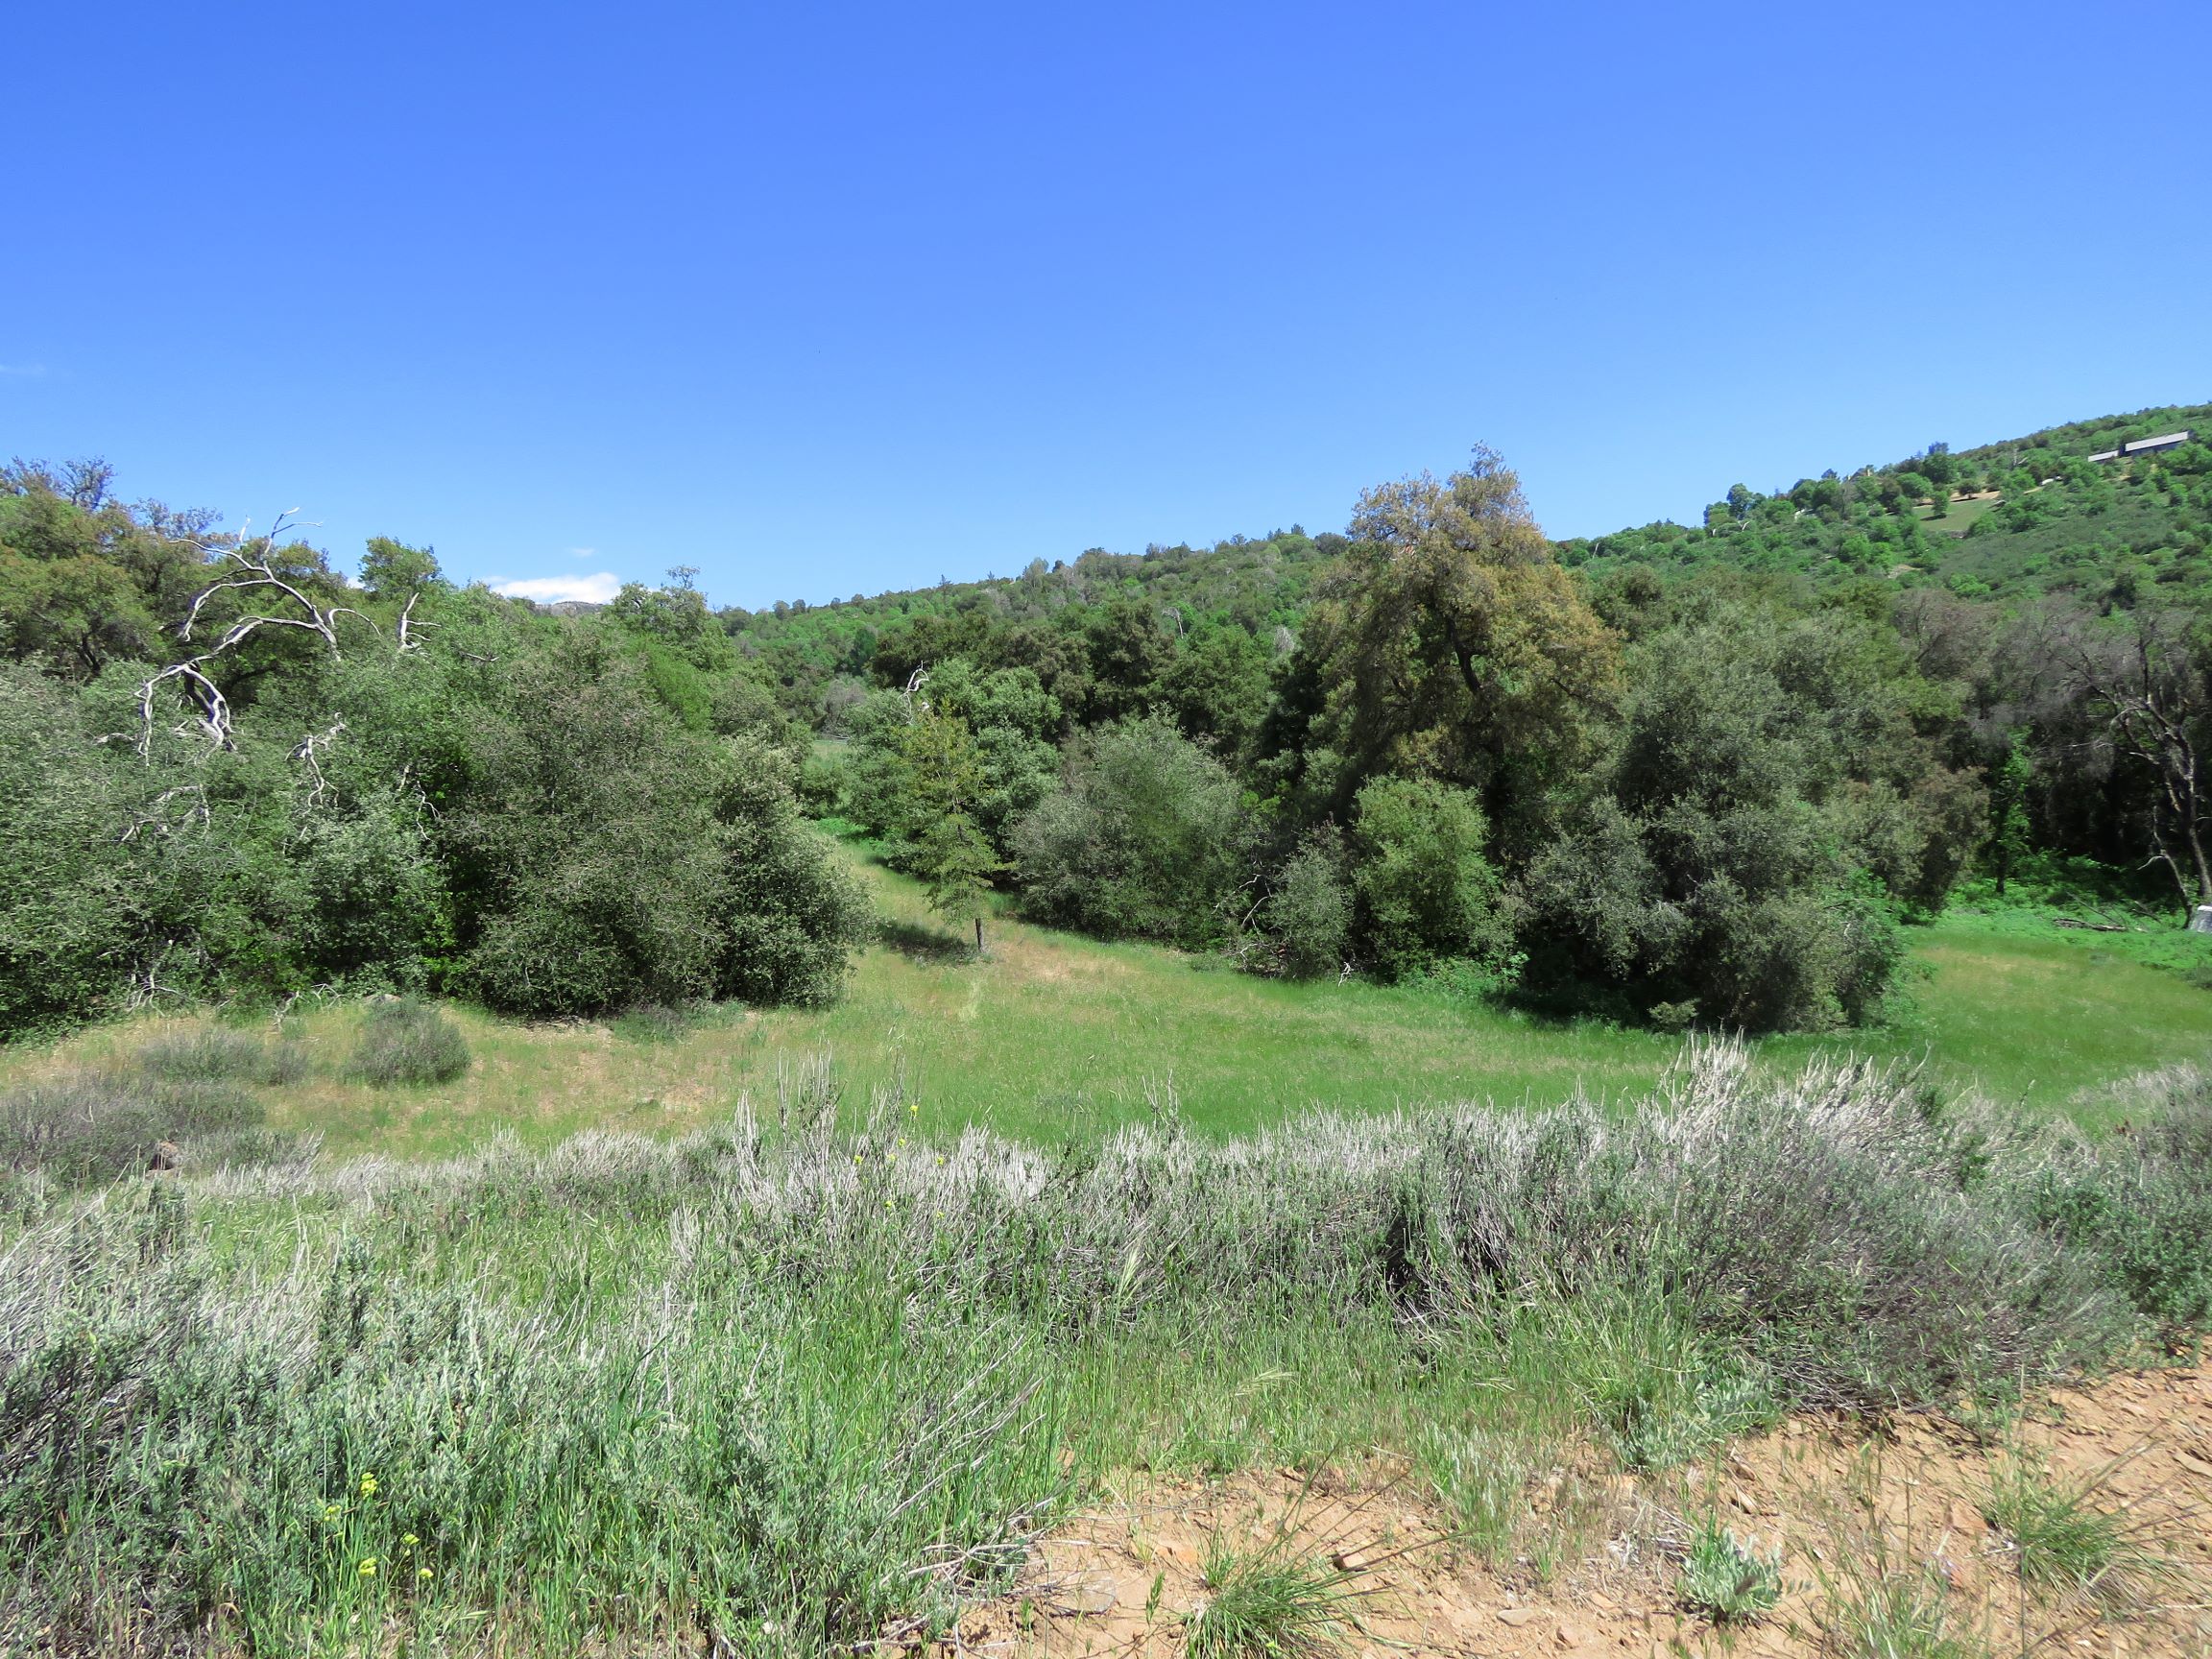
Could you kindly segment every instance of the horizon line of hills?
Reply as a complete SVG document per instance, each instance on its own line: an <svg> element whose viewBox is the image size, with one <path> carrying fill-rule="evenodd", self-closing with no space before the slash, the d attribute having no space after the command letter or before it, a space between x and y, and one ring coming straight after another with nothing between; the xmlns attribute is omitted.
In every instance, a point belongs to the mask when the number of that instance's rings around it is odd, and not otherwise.
<svg viewBox="0 0 2212 1659"><path fill-rule="evenodd" d="M2064 423L1956 451L1941 442L1895 463L1863 466L1844 475L1832 469L1768 493L1737 483L1707 508L1699 526L1662 518L1598 536L1551 539L1555 553L1569 566L1670 552L1672 562L1705 536L1725 538L1762 519L1761 507L1787 500L1792 520L1833 509L1855 493L1867 490L1887 508L1934 509L1936 490L1946 490L1945 511L1918 513L1928 533L1963 539L1984 515L1970 512L1953 523L1949 506L1990 494L2003 495L2008 480L2030 491L2064 474L2066 462L2092 460L2120 471L2172 451L2100 456L2133 442L2184 430L2199 446L2212 439L2212 403L2165 405ZM780 600L756 612L738 604L715 608L715 614L742 628L756 618L783 619L811 613L894 608L905 615L914 600L950 601L1075 571L1085 576L1147 585L1147 574L1176 572L1192 560L1219 559L1240 550L1305 544L1329 558L1348 542L1340 531L1309 532L1297 523L1261 536L1236 534L1209 545L1151 543L1141 553L1118 553L1094 545L1070 560L1032 559L1019 576L987 575L816 602ZM554 614L588 614L612 602L572 601L530 602Z"/></svg>
<svg viewBox="0 0 2212 1659"><path fill-rule="evenodd" d="M1932 586L1968 602L2063 592L2102 610L2154 600L2212 611L2212 403L2168 405L2071 422L1957 451L1940 445L1891 465L1801 479L1788 490L1767 494L1738 484L1714 502L1696 526L1661 520L1598 537L1551 541L1554 556L1594 589L1647 574L1670 582L1709 573L1828 593L1856 583L1891 592ZM1125 555L1094 548L1070 562L1032 561L1022 573L819 603L782 602L756 612L730 605L712 613L740 653L796 703L816 703L835 684L880 680L898 642L956 649L967 632L1010 624L1046 625L1073 607L1130 602L1152 607L1168 632L1194 636L1236 627L1281 656L1291 647L1320 574L1353 544L1343 534L1291 529L1262 538L1233 537L1205 549L1176 544ZM2192 442L2100 463L2089 457L2130 441L2183 430Z"/></svg>

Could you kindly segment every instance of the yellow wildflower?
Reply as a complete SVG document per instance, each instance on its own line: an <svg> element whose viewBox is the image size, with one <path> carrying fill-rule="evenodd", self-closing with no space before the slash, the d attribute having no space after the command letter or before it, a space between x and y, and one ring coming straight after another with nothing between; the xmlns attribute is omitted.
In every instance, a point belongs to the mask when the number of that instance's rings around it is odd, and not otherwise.
<svg viewBox="0 0 2212 1659"><path fill-rule="evenodd" d="M421 1581L427 1581L432 1579L434 1575L432 1570L426 1567L418 1569L418 1578Z"/></svg>
<svg viewBox="0 0 2212 1659"><path fill-rule="evenodd" d="M374 1557L364 1558L358 1567L359 1575L363 1577L373 1577L377 1570L377 1563Z"/></svg>
<svg viewBox="0 0 2212 1659"><path fill-rule="evenodd" d="M403 1535L401 1542L404 1547L413 1548L419 1545L420 1541L419 1537L411 1532Z"/></svg>
<svg viewBox="0 0 2212 1659"><path fill-rule="evenodd" d="M373 1473L365 1473L361 1479L360 1487L361 1495L365 1498L373 1497L379 1488L376 1479Z"/></svg>

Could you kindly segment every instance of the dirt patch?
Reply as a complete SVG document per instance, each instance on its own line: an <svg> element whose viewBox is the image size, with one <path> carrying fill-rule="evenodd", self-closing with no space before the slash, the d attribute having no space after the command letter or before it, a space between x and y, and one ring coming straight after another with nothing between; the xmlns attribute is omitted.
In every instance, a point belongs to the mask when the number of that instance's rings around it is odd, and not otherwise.
<svg viewBox="0 0 2212 1659"><path fill-rule="evenodd" d="M1645 1477L1593 1470L1579 1517L1582 1553L1542 1581L1523 1563L1487 1561L1455 1539L1455 1523L1408 1469L1381 1462L1357 1472L1279 1470L1209 1483L1129 1478L1107 1504L1039 1538L1014 1589L970 1613L943 1645L946 1652L1169 1655L1183 1652L1191 1623L1217 1595L1207 1568L1263 1553L1322 1578L1339 1650L1358 1659L1433 1653L1495 1659L1615 1659L1727 1652L1744 1659L1815 1659L1819 1656L2094 1654L2100 1659L2194 1659L2212 1652L2212 1369L2193 1368L2124 1376L2055 1394L1978 1435L1950 1421L1910 1416L1881 1426L1806 1418L1727 1448L1697 1467ZM1699 1527L1723 1527L1752 1555L1779 1563L1779 1599L1757 1618L1722 1625L1684 1603L1684 1559ZM1992 1521L2009 1492L2046 1495L2062 1511L2087 1514L2072 1545L2032 1548ZM2118 1564L2087 1585L2046 1570L2077 1561L2083 1533L2117 1541ZM1560 1500L1555 1479L1525 1493L1532 1520ZM1909 1646L1894 1631L1913 1623L1924 1640Z"/></svg>

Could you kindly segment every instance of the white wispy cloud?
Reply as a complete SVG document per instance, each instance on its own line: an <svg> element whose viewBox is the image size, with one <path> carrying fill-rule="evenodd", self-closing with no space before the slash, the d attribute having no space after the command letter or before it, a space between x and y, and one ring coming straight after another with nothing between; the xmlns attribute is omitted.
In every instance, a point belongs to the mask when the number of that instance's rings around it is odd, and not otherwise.
<svg viewBox="0 0 2212 1659"><path fill-rule="evenodd" d="M15 365L0 363L0 376L33 377L45 375L46 369L43 364Z"/></svg>
<svg viewBox="0 0 2212 1659"><path fill-rule="evenodd" d="M494 591L503 595L524 598L543 603L577 601L604 604L616 598L621 587L621 581L612 573L601 572L587 575L541 577L494 582L492 586Z"/></svg>
<svg viewBox="0 0 2212 1659"><path fill-rule="evenodd" d="M579 560L597 558L597 549L590 547L577 547L568 550L568 558Z"/></svg>

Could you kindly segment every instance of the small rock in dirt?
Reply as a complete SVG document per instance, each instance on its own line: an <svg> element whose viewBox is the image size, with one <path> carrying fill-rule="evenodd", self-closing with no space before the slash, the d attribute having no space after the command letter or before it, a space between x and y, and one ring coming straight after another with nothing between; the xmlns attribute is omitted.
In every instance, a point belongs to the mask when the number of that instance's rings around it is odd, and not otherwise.
<svg viewBox="0 0 2212 1659"><path fill-rule="evenodd" d="M1371 1553L1363 1549L1348 1549L1335 1551L1331 1557L1333 1564L1339 1572L1358 1573L1366 1571L1372 1563Z"/></svg>
<svg viewBox="0 0 2212 1659"><path fill-rule="evenodd" d="M1499 1622L1512 1628L1526 1627L1539 1616L1537 1610L1529 1608L1508 1607L1496 1610L1496 1617Z"/></svg>
<svg viewBox="0 0 2212 1659"><path fill-rule="evenodd" d="M1554 1642L1561 1649L1572 1649L1582 1647L1586 1634L1576 1626L1561 1623L1554 1632Z"/></svg>
<svg viewBox="0 0 2212 1659"><path fill-rule="evenodd" d="M1083 1616L1101 1614L1113 1609L1118 1603L1118 1593L1111 1583L1101 1580L1087 1580L1070 1584L1048 1609L1055 1614Z"/></svg>

